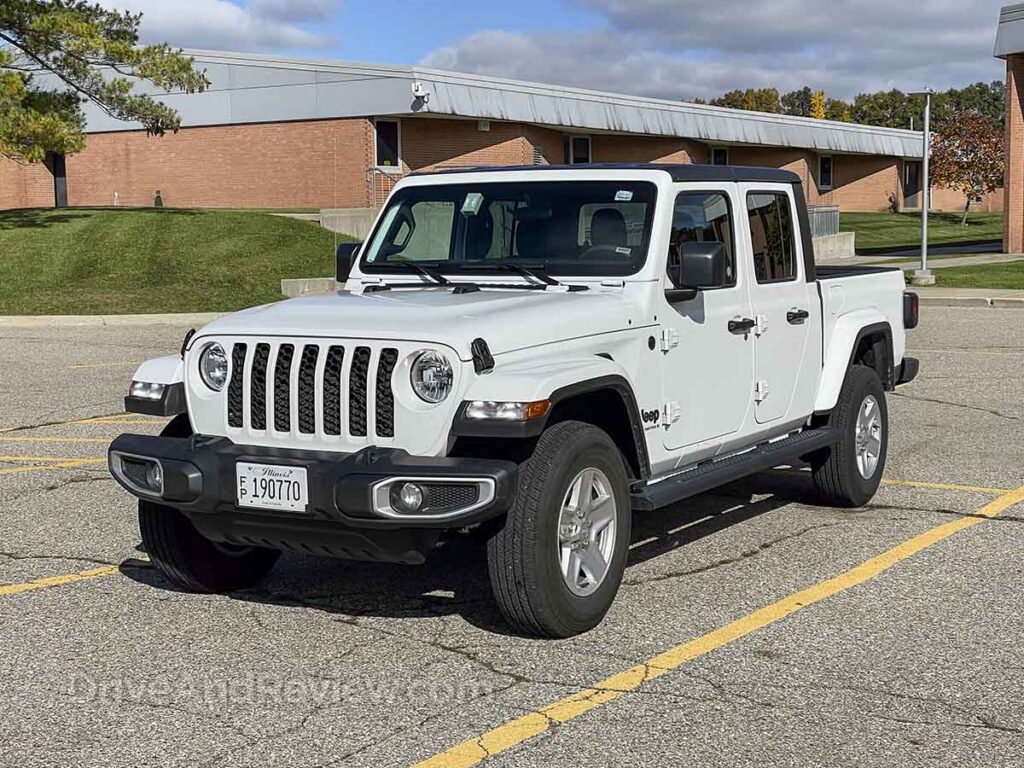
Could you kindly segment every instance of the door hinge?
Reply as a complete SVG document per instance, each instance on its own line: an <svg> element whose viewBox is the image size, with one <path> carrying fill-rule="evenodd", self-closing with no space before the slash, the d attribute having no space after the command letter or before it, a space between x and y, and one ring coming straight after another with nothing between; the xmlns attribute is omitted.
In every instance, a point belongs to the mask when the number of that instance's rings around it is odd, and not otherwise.
<svg viewBox="0 0 1024 768"><path fill-rule="evenodd" d="M681 417L681 409L677 401L670 401L665 403L662 410L663 424L666 428L678 421Z"/></svg>
<svg viewBox="0 0 1024 768"><path fill-rule="evenodd" d="M667 352L678 345L680 340L680 335L677 329L671 328L663 328L661 334L661 347L663 352Z"/></svg>
<svg viewBox="0 0 1024 768"><path fill-rule="evenodd" d="M768 329L768 317L765 315L757 314L755 320L754 332L756 336L762 336Z"/></svg>
<svg viewBox="0 0 1024 768"><path fill-rule="evenodd" d="M754 392L754 398L756 403L759 404L763 402L767 397L769 393L769 383L765 380L758 380L755 385Z"/></svg>

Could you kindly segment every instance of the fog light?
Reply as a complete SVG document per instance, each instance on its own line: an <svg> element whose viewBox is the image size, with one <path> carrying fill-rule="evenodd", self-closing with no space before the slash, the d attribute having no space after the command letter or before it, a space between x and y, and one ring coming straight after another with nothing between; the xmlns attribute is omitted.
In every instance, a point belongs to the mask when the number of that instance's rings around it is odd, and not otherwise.
<svg viewBox="0 0 1024 768"><path fill-rule="evenodd" d="M162 466L157 462L153 462L148 467L146 473L146 481L152 491L156 493L162 492L163 487Z"/></svg>
<svg viewBox="0 0 1024 768"><path fill-rule="evenodd" d="M406 482L400 486L396 485L391 488L391 505L394 510L403 513L413 513L417 511L422 507L424 498L423 490L416 483Z"/></svg>

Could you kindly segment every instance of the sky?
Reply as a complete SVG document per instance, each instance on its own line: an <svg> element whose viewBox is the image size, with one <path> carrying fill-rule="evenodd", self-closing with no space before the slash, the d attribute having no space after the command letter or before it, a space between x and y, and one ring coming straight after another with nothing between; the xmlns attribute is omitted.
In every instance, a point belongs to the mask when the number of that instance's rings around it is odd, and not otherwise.
<svg viewBox="0 0 1024 768"><path fill-rule="evenodd" d="M185 47L286 54L321 59L411 64L671 99L712 98L734 88L774 87L784 92L807 85L825 90L829 96L849 99L860 92L892 88L910 90L925 86L940 89L1003 78L1003 64L991 57L1001 0L713 0L504 0L192 0L104 0L108 6L142 12L143 39Z"/></svg>

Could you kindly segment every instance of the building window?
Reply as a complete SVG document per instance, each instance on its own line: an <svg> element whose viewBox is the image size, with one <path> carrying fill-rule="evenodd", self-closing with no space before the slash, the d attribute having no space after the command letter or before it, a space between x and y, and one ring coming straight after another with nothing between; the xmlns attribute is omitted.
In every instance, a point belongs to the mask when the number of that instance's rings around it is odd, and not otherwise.
<svg viewBox="0 0 1024 768"><path fill-rule="evenodd" d="M714 165L724 166L729 164L729 152L727 147L711 147L711 164Z"/></svg>
<svg viewBox="0 0 1024 768"><path fill-rule="evenodd" d="M833 157L829 156L819 156L819 163L818 184L819 190L831 190L833 187Z"/></svg>
<svg viewBox="0 0 1024 768"><path fill-rule="evenodd" d="M592 162L591 157L591 139L587 136L567 136L565 144L565 162L568 164L587 164Z"/></svg>
<svg viewBox="0 0 1024 768"><path fill-rule="evenodd" d="M751 245L754 257L755 275L758 283L768 283L794 280L797 276L797 270L793 221L789 198L785 193L759 192L747 194L747 204Z"/></svg>
<svg viewBox="0 0 1024 768"><path fill-rule="evenodd" d="M396 120L375 120L375 163L378 168L401 170L400 153L400 123Z"/></svg>

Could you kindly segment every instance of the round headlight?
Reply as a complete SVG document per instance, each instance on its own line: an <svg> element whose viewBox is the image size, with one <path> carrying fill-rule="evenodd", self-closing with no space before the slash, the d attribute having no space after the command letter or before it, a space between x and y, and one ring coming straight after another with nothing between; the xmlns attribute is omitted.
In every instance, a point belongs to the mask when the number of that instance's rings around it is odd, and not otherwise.
<svg viewBox="0 0 1024 768"><path fill-rule="evenodd" d="M216 392L222 390L227 380L228 370L228 359L222 346L217 343L211 343L206 346L200 355L199 362L200 377L207 386Z"/></svg>
<svg viewBox="0 0 1024 768"><path fill-rule="evenodd" d="M444 355L434 351L423 351L418 354L413 361L410 372L411 385L418 397L426 402L435 404L443 401L449 396L453 385L453 371L451 365Z"/></svg>

